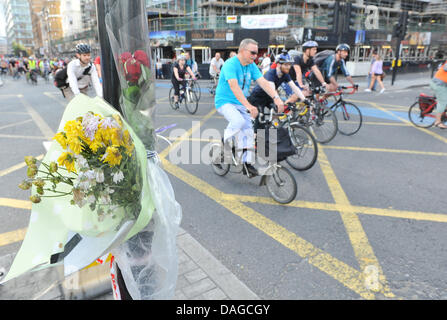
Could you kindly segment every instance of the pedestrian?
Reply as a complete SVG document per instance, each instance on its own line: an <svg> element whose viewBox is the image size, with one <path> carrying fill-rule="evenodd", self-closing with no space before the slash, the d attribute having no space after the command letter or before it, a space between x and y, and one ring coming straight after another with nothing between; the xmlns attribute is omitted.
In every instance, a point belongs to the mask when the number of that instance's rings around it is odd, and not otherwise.
<svg viewBox="0 0 447 320"><path fill-rule="evenodd" d="M161 63L160 58L157 58L156 67L156 73L157 79L163 79L162 61Z"/></svg>
<svg viewBox="0 0 447 320"><path fill-rule="evenodd" d="M100 56L97 56L94 61L94 64L96 68L99 80L102 85L102 72L101 67Z"/></svg>
<svg viewBox="0 0 447 320"><path fill-rule="evenodd" d="M435 92L435 95L437 99L437 104L434 125L441 129L447 129L447 127L442 121L442 115L445 111L447 107L447 61L445 61L443 65L439 68L432 80L430 84L431 89Z"/></svg>
<svg viewBox="0 0 447 320"><path fill-rule="evenodd" d="M385 88L382 80L384 75L383 68L383 61L380 55L376 54L375 60L371 68L371 82L369 86L370 87L364 90L367 92L371 92L374 85L376 81L378 82L381 88L380 94L384 92Z"/></svg>
<svg viewBox="0 0 447 320"><path fill-rule="evenodd" d="M103 96L103 91L96 69L90 61L91 57L91 49L90 45L81 43L77 45L75 49L77 58L68 63L67 68L67 82L70 85L62 90L65 98L70 101L75 96L82 93L87 95L90 83L92 83L97 95L102 98Z"/></svg>
<svg viewBox="0 0 447 320"><path fill-rule="evenodd" d="M367 87L369 88L371 83L372 77L371 73L372 71L372 67L376 59L377 55L377 50L374 50L372 53L372 57L370 66L367 79ZM372 91L376 91L376 89L377 83L375 82L373 86Z"/></svg>

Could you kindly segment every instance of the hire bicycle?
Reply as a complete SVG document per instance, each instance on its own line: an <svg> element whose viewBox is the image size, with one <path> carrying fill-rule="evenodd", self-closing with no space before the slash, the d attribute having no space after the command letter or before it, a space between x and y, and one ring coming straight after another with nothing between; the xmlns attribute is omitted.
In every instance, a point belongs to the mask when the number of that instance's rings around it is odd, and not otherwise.
<svg viewBox="0 0 447 320"><path fill-rule="evenodd" d="M233 168L232 172L250 175L244 171L244 166L242 159L244 152L256 152L256 161L259 165L262 157L264 163L257 170L261 177L260 186L265 185L271 197L277 202L283 204L287 204L294 200L297 194L297 184L295 178L287 168L272 160L267 157L263 157L257 153L258 147L251 149L238 148L234 143L231 151L227 151L231 157L230 161L225 161L228 157L224 151L224 144L222 140L220 143L215 143L211 145L209 153L211 165L214 173L220 176L224 176ZM267 120L257 119L268 128L272 125L274 116L282 116L285 114L274 114L272 108L270 116ZM263 142L256 134L256 145Z"/></svg>
<svg viewBox="0 0 447 320"><path fill-rule="evenodd" d="M178 105L184 104L187 111L191 114L195 114L198 108L198 102L199 100L195 92L191 87L191 82L195 80L192 79L185 79L180 90L180 94L178 98ZM171 87L169 94L169 99L170 105L172 109L177 110L179 106L176 106L174 98L174 87Z"/></svg>
<svg viewBox="0 0 447 320"><path fill-rule="evenodd" d="M429 128L433 126L435 122L435 116L432 112L436 109L437 103L436 97L421 93L416 99L416 100L410 107L408 112L408 116L411 123L417 127L425 128ZM443 123L447 122L447 116L446 109L441 116L441 122Z"/></svg>

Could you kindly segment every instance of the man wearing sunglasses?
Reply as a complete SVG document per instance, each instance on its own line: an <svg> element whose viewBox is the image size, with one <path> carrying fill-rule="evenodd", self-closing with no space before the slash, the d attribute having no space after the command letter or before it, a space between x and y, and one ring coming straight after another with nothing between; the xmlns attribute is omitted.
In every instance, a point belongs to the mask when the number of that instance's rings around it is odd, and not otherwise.
<svg viewBox="0 0 447 320"><path fill-rule="evenodd" d="M224 132L224 142L225 150L231 150L232 137L236 137L236 143L238 148L245 148L248 150L242 157L244 172L249 178L258 175L256 168L252 164L254 161L254 132L251 118L256 119L259 110L249 102L246 97L249 95L249 88L252 81L256 81L259 86L263 89L278 107L278 112L283 112L284 108L283 102L280 98L274 86L271 86L267 80L263 77L259 69L254 62L257 57L258 51L258 43L252 39L245 39L241 41L237 55L227 60L222 67L218 84L216 90L215 103L217 111L229 122L227 127Z"/></svg>

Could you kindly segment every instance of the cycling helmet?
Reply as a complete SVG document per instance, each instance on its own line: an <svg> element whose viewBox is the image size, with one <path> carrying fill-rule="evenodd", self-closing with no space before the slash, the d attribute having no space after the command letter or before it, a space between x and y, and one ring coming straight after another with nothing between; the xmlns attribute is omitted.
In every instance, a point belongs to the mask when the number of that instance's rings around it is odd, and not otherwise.
<svg viewBox="0 0 447 320"><path fill-rule="evenodd" d="M300 54L297 50L292 50L294 49L288 51L288 55L289 55L291 59L293 59Z"/></svg>
<svg viewBox="0 0 447 320"><path fill-rule="evenodd" d="M83 43L79 43L81 44L77 44L75 48L76 53L80 54L84 54L91 53L91 49L90 45Z"/></svg>
<svg viewBox="0 0 447 320"><path fill-rule="evenodd" d="M342 43L344 44L340 44L336 47L336 51L350 51L350 46L348 44Z"/></svg>
<svg viewBox="0 0 447 320"><path fill-rule="evenodd" d="M282 64L288 63L292 64L294 62L293 59L292 60L288 54L287 55L285 54L281 54L278 59L277 63Z"/></svg>
<svg viewBox="0 0 447 320"><path fill-rule="evenodd" d="M318 47L318 43L315 41L309 41L305 42L302 46L302 50L304 51L309 48L311 48Z"/></svg>
<svg viewBox="0 0 447 320"><path fill-rule="evenodd" d="M177 58L177 61L184 60L186 61L186 56L184 54L180 54Z"/></svg>

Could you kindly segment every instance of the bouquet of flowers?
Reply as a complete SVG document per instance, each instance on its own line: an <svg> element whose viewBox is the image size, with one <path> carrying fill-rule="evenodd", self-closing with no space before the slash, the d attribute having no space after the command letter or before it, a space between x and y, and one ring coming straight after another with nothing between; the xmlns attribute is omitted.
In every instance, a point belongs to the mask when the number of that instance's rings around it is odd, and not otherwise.
<svg viewBox="0 0 447 320"><path fill-rule="evenodd" d="M73 98L66 108L56 135L44 158L39 162L32 156L24 158L27 165L27 177L20 185L21 189L31 190L32 207L29 225L25 238L6 277L1 281L5 282L30 271L35 271L63 263L66 276L81 270L137 234L147 227L155 209L147 174L147 155L144 146L129 124L122 118L118 112L99 97L93 98L81 94Z"/></svg>
<svg viewBox="0 0 447 320"><path fill-rule="evenodd" d="M63 152L56 161L49 163L41 162L40 176L36 177L38 171L35 157L25 157L25 161L28 166L27 174L28 178L18 186L25 190L29 189L32 185L36 185L36 193L29 198L34 203L39 203L42 197L72 197L70 203L81 208L85 205L89 205L90 209L96 212L98 221L102 223L107 215L116 220L118 209L124 209L125 218L136 219L140 208L139 199L141 195L142 181L133 140L128 130L123 127L123 122L118 114L106 117L90 111L82 116L66 122L63 131L58 132L53 139L62 147ZM58 185L66 185L63 190L58 189Z"/></svg>

